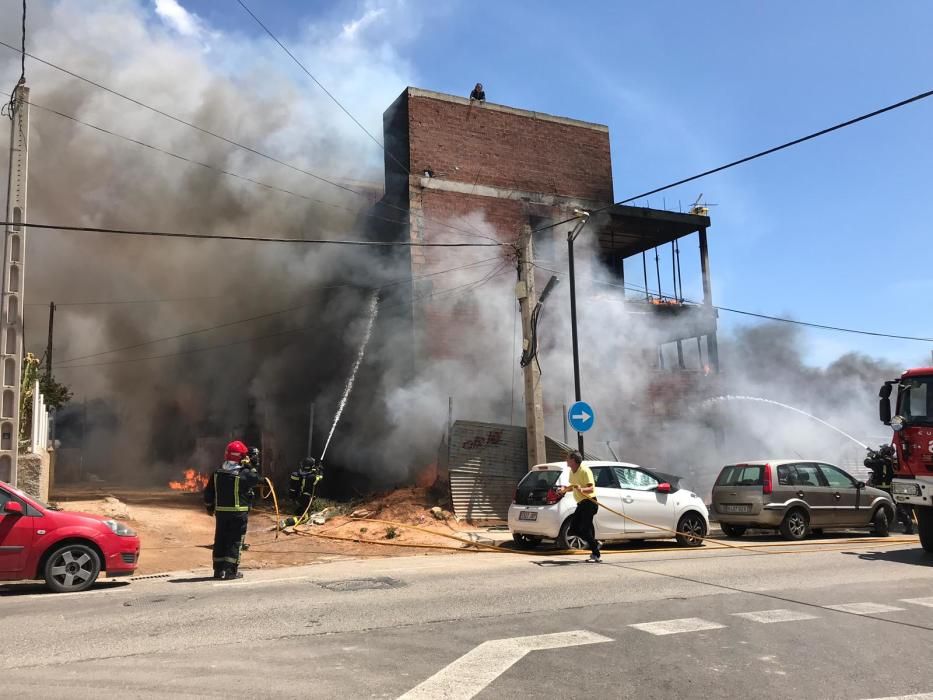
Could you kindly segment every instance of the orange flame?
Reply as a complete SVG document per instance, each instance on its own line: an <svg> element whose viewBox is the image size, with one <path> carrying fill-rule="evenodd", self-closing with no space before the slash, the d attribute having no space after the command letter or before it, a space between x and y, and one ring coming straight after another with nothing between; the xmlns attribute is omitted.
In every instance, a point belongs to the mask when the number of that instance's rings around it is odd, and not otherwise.
<svg viewBox="0 0 933 700"><path fill-rule="evenodd" d="M415 478L415 482L418 487L427 488L431 488L437 480L438 476L437 463L432 463L418 473Z"/></svg>
<svg viewBox="0 0 933 700"><path fill-rule="evenodd" d="M184 473L184 481L170 481L168 485L170 489L185 492L196 492L202 490L207 484L209 480L209 475L202 474L193 469L187 469Z"/></svg>

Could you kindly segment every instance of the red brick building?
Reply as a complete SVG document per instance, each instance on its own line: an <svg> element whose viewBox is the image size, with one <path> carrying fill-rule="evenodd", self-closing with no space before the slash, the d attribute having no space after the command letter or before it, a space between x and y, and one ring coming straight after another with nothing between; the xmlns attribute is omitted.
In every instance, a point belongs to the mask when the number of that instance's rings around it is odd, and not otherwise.
<svg viewBox="0 0 933 700"><path fill-rule="evenodd" d="M699 233L706 306L684 306L676 288L668 299L646 293L632 302L660 311L669 327L658 344L676 344L683 369L681 340L705 337L707 358L696 369L705 364L717 371L716 318L711 303L706 235L709 219L702 210L687 214L626 206L614 206L609 131L607 126L495 104L473 102L465 98L408 87L384 113L385 169L385 197L377 208L396 217L403 211L409 224L391 234L419 242L479 241L488 236L503 242L516 242L525 227L532 229L572 217L574 209L606 210L589 222L588 230L597 234L602 256L613 281L625 283L622 260L659 246L668 246L693 233ZM451 313L450 297L434 296L445 276L425 277L458 264L496 255L495 249L412 248L410 262L414 285L412 316L418 358L451 357L469 332L472 310L468 302L457 304L456 314ZM558 239L566 233L563 229L550 232Z"/></svg>

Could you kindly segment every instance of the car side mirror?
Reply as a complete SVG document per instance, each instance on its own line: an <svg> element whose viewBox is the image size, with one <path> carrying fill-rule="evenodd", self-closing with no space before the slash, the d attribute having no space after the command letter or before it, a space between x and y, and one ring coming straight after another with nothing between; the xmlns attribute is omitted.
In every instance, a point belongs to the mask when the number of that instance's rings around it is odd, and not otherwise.
<svg viewBox="0 0 933 700"><path fill-rule="evenodd" d="M666 482L662 482L657 486L656 491L660 493L668 494L672 492L672 488L671 484Z"/></svg>
<svg viewBox="0 0 933 700"><path fill-rule="evenodd" d="M879 415L881 422L885 425L891 425L892 411L890 398L883 397L879 399Z"/></svg>
<svg viewBox="0 0 933 700"><path fill-rule="evenodd" d="M862 489L866 488L866 484L862 481L858 481L854 486L858 489Z"/></svg>
<svg viewBox="0 0 933 700"><path fill-rule="evenodd" d="M11 500L4 504L3 511L5 514L18 515L22 515L24 511L21 504L16 501Z"/></svg>

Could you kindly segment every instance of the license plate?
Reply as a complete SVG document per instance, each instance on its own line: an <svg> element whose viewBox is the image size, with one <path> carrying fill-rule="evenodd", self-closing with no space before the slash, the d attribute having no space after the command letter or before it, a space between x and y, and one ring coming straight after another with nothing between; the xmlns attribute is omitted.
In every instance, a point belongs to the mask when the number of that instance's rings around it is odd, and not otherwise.
<svg viewBox="0 0 933 700"><path fill-rule="evenodd" d="M740 505L721 505L719 509L721 512L728 513L749 513L751 509L751 506L747 504L742 504Z"/></svg>
<svg viewBox="0 0 933 700"><path fill-rule="evenodd" d="M519 520L528 521L536 521L537 517L537 512L529 511L524 511L519 513Z"/></svg>

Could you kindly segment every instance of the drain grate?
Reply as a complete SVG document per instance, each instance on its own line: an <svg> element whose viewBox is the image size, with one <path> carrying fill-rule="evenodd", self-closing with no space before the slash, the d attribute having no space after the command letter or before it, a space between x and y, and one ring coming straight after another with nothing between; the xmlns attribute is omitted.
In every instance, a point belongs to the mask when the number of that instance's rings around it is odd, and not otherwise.
<svg viewBox="0 0 933 700"><path fill-rule="evenodd" d="M132 581L169 578L171 574L155 574L151 575L135 576L128 580Z"/></svg>
<svg viewBox="0 0 933 700"><path fill-rule="evenodd" d="M377 577L373 578L350 579L317 584L328 590L339 592L347 592L365 590L383 590L399 588L405 585L403 582L389 577Z"/></svg>

